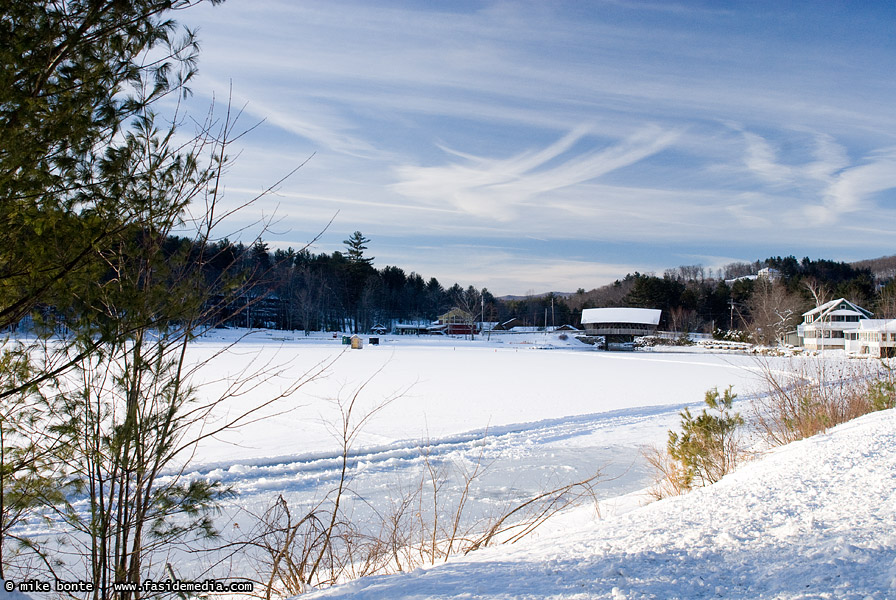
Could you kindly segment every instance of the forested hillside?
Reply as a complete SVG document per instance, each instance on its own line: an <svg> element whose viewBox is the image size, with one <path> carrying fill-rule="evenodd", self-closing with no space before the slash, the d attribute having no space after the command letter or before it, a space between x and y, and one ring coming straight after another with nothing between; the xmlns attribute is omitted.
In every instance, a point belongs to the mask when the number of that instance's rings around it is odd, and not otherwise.
<svg viewBox="0 0 896 600"><path fill-rule="evenodd" d="M453 308L462 308L477 320L502 323L513 319L526 326L578 325L584 308L627 306L663 309L661 329L692 332L736 331L742 338L771 344L796 327L801 313L829 299L844 297L873 311L878 318L896 318L896 285L885 258L851 264L822 259L772 257L750 263L732 263L715 271L698 265L673 267L661 275L631 273L608 285L569 294L550 293L525 297L497 298L486 289L454 282L447 287L436 278L393 266L377 267L367 252L371 240L356 230L344 243L346 249L329 254L290 249L271 250L263 240L250 245L219 240L203 250L192 241L175 237L168 238L167 253L208 257L202 266L208 280L219 280L223 273L236 273L244 292L227 300L223 322L230 326L316 331L367 331L376 324L389 328L398 323L427 323ZM765 268L767 276L757 276Z"/></svg>

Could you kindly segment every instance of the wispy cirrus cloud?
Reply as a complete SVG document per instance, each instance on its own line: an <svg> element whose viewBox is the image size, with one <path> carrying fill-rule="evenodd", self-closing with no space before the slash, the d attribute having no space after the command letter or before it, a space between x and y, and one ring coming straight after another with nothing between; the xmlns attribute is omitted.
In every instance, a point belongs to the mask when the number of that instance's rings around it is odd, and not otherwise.
<svg viewBox="0 0 896 600"><path fill-rule="evenodd" d="M630 166L667 148L678 138L680 132L664 130L656 126L645 128L607 148L582 152L563 158L579 142L590 132L588 127L580 127L543 149L523 152L506 159L487 158L454 151L448 151L462 161L440 166L399 166L395 170L398 181L391 188L402 195L432 203L447 203L472 215L506 221L515 217L519 208L537 197L544 197L548 193L589 181L624 167Z"/></svg>
<svg viewBox="0 0 896 600"><path fill-rule="evenodd" d="M461 237L498 245L528 238L548 240L535 252L482 263L483 282L512 272L519 285L504 280L507 288L526 289L533 257L546 257L544 276L568 259L569 242L590 247L581 257L625 268L670 267L678 260L665 250L698 244L688 252L703 256L735 256L733 246L747 249L738 258L754 260L770 253L860 258L890 252L886 232L896 228L896 212L888 201L896 171L896 115L891 108L896 85L887 68L896 57L891 42L892 9L873 3L820 11L814 6L783 3L719 8L686 3L612 0L586 3L505 2L501 0L466 3L257 0L196 7L204 45L200 74L194 85L201 97L233 87L236 103L264 122L229 175L230 193L237 202L246 190L261 189L316 151L315 157L275 195L286 228L302 234L340 211L331 240L322 239L320 250L333 251L356 228L375 241L388 237L396 249L389 261L435 275L472 270L483 255L471 253L457 265L435 261L446 252L428 253L430 268L418 261L411 237L439 238L442 247ZM620 253L609 258L607 243L617 244ZM409 244L406 259L402 260L399 239ZM640 255L639 263L629 261L628 252Z"/></svg>
<svg viewBox="0 0 896 600"><path fill-rule="evenodd" d="M826 191L823 204L813 207L811 212L819 222L831 222L837 215L855 212L863 208L870 208L863 206L878 193L896 188L896 148L889 148L880 151L869 157L864 164L845 169L836 176Z"/></svg>
<svg viewBox="0 0 896 600"><path fill-rule="evenodd" d="M230 101L235 109L240 109L258 122L262 121L292 135L301 137L310 141L315 149L324 148L356 157L368 157L375 153L375 147L362 136L357 134L358 125L331 107L322 106L305 98L279 94L272 91L264 96L243 91L237 88L231 91ZM216 97L220 91L228 89L229 84L208 76L200 82L198 89L210 97Z"/></svg>
<svg viewBox="0 0 896 600"><path fill-rule="evenodd" d="M762 136L748 131L741 131L746 144L744 161L748 169L759 178L771 184L798 187L808 185L826 185L832 182L837 172L850 165L844 146L837 144L831 136L818 133L812 134L812 153L814 160L804 162L797 164L783 162L775 146Z"/></svg>
<svg viewBox="0 0 896 600"><path fill-rule="evenodd" d="M637 262L615 261L611 263L602 263L583 257L540 255L534 248L507 247L496 244L490 245L460 244L443 237L440 245L413 245L411 249L413 258L402 261L406 269L414 269L424 272L428 271L419 267L433 265L440 274L439 278L445 286L455 282L483 287L500 294L512 289L515 294L538 293L550 290L571 292L582 286L591 286L590 282L618 279L619 274L638 270ZM381 254L385 260L396 262L406 255L408 248L387 248ZM528 287L520 287L520 281L525 281Z"/></svg>
<svg viewBox="0 0 896 600"><path fill-rule="evenodd" d="M787 163L781 160L779 151L764 138L754 133L743 131L746 146L744 162L749 171L775 188L796 191L802 199L803 215L811 225L832 224L841 217L864 208L873 208L865 205L874 195L896 187L896 148L885 148L872 153L864 158L861 164L852 164L845 148L827 134L814 133L811 151L814 160Z"/></svg>

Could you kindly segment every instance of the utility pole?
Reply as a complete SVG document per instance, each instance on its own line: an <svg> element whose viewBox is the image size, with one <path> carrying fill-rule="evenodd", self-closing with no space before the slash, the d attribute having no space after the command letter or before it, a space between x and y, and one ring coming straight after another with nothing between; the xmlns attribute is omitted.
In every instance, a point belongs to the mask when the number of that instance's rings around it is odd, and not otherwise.
<svg viewBox="0 0 896 600"><path fill-rule="evenodd" d="M556 329L555 317L554 302L554 298L552 295L551 300L551 312L552 330Z"/></svg>
<svg viewBox="0 0 896 600"><path fill-rule="evenodd" d="M479 320L481 327L484 327L484 296L480 295L481 306L480 313L480 318ZM482 330L480 330L480 333L482 333Z"/></svg>

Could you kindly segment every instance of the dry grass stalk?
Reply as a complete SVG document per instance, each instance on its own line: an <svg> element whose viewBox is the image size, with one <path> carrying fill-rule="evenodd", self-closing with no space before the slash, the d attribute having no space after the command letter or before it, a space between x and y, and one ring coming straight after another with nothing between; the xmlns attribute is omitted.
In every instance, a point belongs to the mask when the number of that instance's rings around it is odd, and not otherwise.
<svg viewBox="0 0 896 600"><path fill-rule="evenodd" d="M249 542L243 543L243 548L254 549L259 572L266 574L261 582L265 599L290 596L369 575L393 573L447 560L452 555L465 554L489 545L515 542L530 534L554 514L585 499L594 501L594 488L601 474L539 494L492 517L473 517L469 501L486 468L482 452L466 466L438 464L425 447L421 452L423 463L420 476L415 485L398 491L386 512L379 512L373 506L373 516L363 520L354 516L345 499L350 493L350 474L345 472L329 497L296 517L283 496L259 518ZM458 482L449 494L452 473Z"/></svg>
<svg viewBox="0 0 896 600"><path fill-rule="evenodd" d="M757 427L771 445L782 445L823 432L829 428L867 413L873 409L869 392L869 382L877 381L881 374L878 365L865 361L841 361L792 359L786 364L784 369L776 368L769 361L757 360L765 388L764 392L758 395L753 403Z"/></svg>
<svg viewBox="0 0 896 600"><path fill-rule="evenodd" d="M647 491L648 495L655 500L660 500L668 497L682 495L691 489L692 479L681 463L673 459L665 448L650 446L642 449L642 456L652 468L655 474L654 483Z"/></svg>

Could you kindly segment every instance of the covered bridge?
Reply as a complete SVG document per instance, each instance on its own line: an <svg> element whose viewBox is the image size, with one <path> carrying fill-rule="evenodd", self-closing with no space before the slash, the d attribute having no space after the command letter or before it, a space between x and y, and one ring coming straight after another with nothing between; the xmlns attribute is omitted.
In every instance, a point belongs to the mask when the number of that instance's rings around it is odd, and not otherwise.
<svg viewBox="0 0 896 600"><path fill-rule="evenodd" d="M657 309L629 308L593 308L583 310L582 317L582 325L587 335L611 337L621 341L632 341L634 337L654 334L660 322L661 310Z"/></svg>

